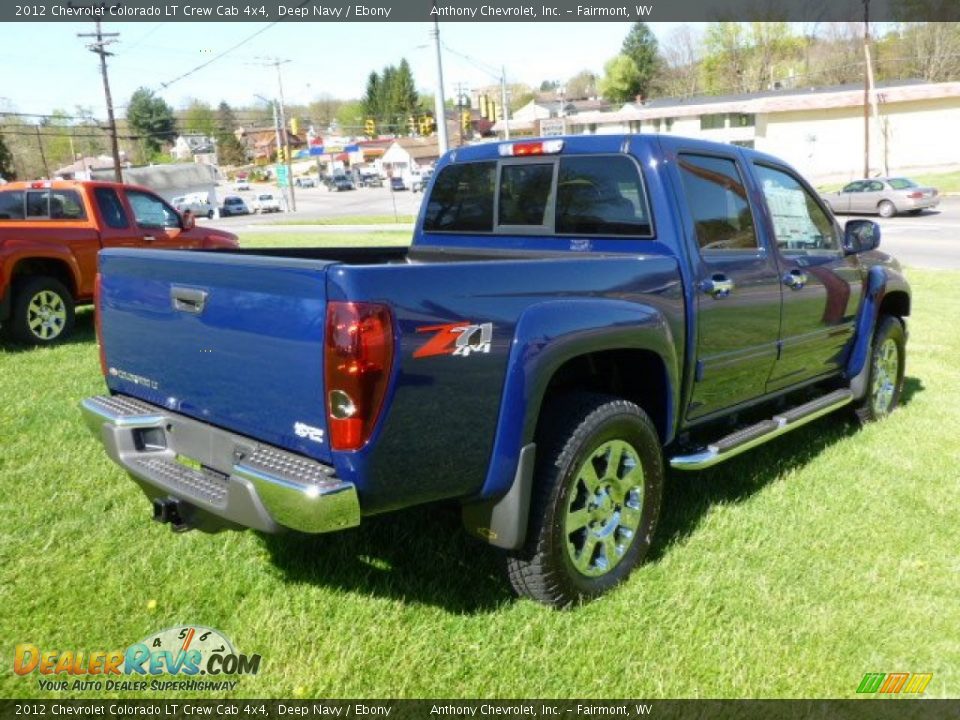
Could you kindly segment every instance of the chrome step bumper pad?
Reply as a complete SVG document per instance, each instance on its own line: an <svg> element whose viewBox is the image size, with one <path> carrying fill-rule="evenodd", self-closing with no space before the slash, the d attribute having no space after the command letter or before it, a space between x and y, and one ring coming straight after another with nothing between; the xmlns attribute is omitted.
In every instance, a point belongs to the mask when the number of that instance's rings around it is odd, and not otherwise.
<svg viewBox="0 0 960 720"><path fill-rule="evenodd" d="M103 442L109 456L120 465L153 497L173 497L208 515L224 520L226 525L249 527L268 532L277 532L287 528L310 533L330 532L358 525L361 514L355 485L336 478L334 468L315 461L212 426L126 395L90 397L80 402L83 416L92 433Z"/></svg>

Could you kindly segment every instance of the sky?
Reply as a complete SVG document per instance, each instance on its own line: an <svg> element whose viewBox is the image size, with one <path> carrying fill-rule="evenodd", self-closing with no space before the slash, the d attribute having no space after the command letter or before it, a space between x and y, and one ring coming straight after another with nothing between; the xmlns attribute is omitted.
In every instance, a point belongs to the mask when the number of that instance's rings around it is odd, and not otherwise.
<svg viewBox="0 0 960 720"><path fill-rule="evenodd" d="M263 64L273 58L290 61L281 67L286 104L305 104L324 94L346 99L361 97L369 73L407 57L419 89L432 93L435 85L435 58L427 23L327 23L287 22L276 24L225 57L181 80L162 86L265 27L267 23L143 23L103 23L103 31L121 33L108 64L111 88L118 116L122 116L127 99L140 85L153 89L176 109L196 97L216 106L222 99L237 107L255 103L255 94L271 98L277 96L277 70ZM450 98L458 82L468 89L493 84L499 67L505 65L508 82L523 82L536 87L543 80L565 80L585 68L601 73L605 61L617 54L631 23L483 23L440 23L445 91ZM0 110L46 114L55 109L73 111L77 105L92 107L96 118L107 117L98 57L86 49L87 40L76 35L94 31L93 22L5 24L0 51ZM662 43L678 23L650 23Z"/></svg>

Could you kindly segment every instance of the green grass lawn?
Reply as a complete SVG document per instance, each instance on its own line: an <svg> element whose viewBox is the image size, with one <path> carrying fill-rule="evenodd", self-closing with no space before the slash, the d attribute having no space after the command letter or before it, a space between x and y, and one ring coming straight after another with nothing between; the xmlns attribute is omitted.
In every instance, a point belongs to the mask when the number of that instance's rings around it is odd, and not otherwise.
<svg viewBox="0 0 960 720"><path fill-rule="evenodd" d="M345 232L299 232L293 231L288 233L284 232L243 232L239 234L240 247L309 247L388 246L409 245L411 240L411 232L403 231Z"/></svg>
<svg viewBox="0 0 960 720"><path fill-rule="evenodd" d="M390 214L366 215L336 216L314 219L303 219L281 220L267 224L276 225L370 225L403 223L412 225L416 219L413 215L405 214L394 215Z"/></svg>
<svg viewBox="0 0 960 720"><path fill-rule="evenodd" d="M926 696L960 696L960 563L957 515L960 457L960 336L952 319L960 315L960 272L910 272L915 291L904 406L890 418L861 431L845 414L829 417L708 472L670 475L653 556L620 589L592 604L563 613L512 598L496 553L463 535L457 513L447 508L424 508L366 520L360 528L329 536L265 536L254 533L176 534L150 520L147 501L85 430L76 407L80 398L103 392L90 310L80 311L76 338L60 347L33 351L0 344L0 480L4 530L0 537L0 634L5 672L0 677L0 697L42 696L35 674L24 679L11 673L14 643L31 642L49 649L115 650L175 624L192 623L220 628L242 652L262 654L260 674L242 679L234 696L419 697L851 697L865 672L933 672Z"/></svg>

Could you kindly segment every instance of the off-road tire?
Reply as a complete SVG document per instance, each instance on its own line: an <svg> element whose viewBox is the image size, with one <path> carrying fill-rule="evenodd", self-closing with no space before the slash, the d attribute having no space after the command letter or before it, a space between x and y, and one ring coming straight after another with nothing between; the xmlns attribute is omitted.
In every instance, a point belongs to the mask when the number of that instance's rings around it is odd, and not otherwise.
<svg viewBox="0 0 960 720"><path fill-rule="evenodd" d="M526 545L507 556L507 566L510 582L518 594L558 608L563 608L595 598L622 582L647 554L656 526L662 498L664 472L661 444L655 427L644 411L634 403L606 395L577 393L545 406L542 429L538 430L537 463ZM589 543L593 524L564 537L564 529L570 519L571 503L576 503L586 488L581 482L587 461L594 469L599 459L590 457L611 444L624 445L635 452L623 451L642 468L642 500L633 518L638 519L635 533L613 552L622 552L611 567L600 574L587 575L578 568L572 556L576 544L569 539L582 537ZM613 518L627 517L613 499L607 500ZM617 538L627 527L616 526L613 537ZM611 470L608 463L604 470L605 477ZM607 528L620 521L610 519ZM626 485L634 481L623 478Z"/></svg>
<svg viewBox="0 0 960 720"><path fill-rule="evenodd" d="M905 348L905 332L903 324L898 318L882 314L877 321L869 357L869 370L866 395L855 407L855 415L862 424L873 422L889 415L899 404L902 391L906 357ZM892 349L896 354L896 367L891 371L889 357Z"/></svg>
<svg viewBox="0 0 960 720"><path fill-rule="evenodd" d="M70 292L58 279L43 276L25 278L14 285L15 292L10 325L10 329L12 337L21 343L43 346L52 345L69 337L73 329L75 317L74 301ZM48 319L41 318L40 312L46 314Z"/></svg>

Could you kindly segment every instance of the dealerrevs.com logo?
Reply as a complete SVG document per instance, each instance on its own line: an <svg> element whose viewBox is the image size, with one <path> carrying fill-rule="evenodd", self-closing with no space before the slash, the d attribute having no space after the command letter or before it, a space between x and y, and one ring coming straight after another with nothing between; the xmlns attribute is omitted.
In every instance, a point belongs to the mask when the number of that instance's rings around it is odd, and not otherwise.
<svg viewBox="0 0 960 720"><path fill-rule="evenodd" d="M237 652L228 638L218 630L200 626L178 626L161 631L123 649L104 651L43 649L33 643L16 644L14 655L14 672L21 677L39 673L39 689L47 691L199 691L206 690L217 691L234 690L239 683L235 676L254 675L259 671L261 659L259 654L247 655ZM181 679L168 679L170 675Z"/></svg>

